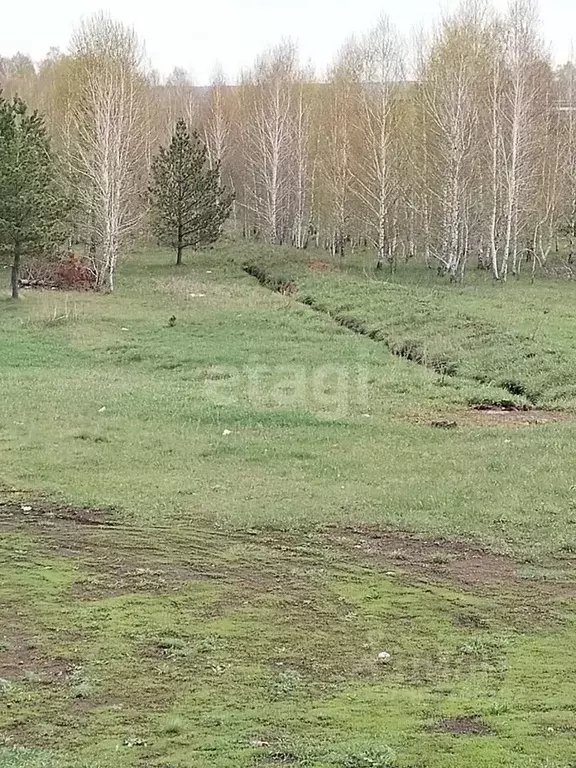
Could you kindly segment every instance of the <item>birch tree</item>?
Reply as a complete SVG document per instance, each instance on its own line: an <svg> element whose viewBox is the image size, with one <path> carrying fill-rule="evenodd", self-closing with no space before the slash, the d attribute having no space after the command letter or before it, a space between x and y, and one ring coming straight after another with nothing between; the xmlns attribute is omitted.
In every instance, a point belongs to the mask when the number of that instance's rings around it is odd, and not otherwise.
<svg viewBox="0 0 576 768"><path fill-rule="evenodd" d="M138 194L141 189L142 162L146 153L146 136L145 83L143 75L143 51L133 30L100 14L81 24L74 34L70 52L75 61L75 90L71 110L74 133L70 162L81 181L79 188L80 202L89 213L95 246L93 258L98 288L113 291L117 262L123 245L138 225L142 212L139 206Z"/></svg>
<svg viewBox="0 0 576 768"><path fill-rule="evenodd" d="M505 82L505 35L501 24L495 20L491 28L489 47L486 87L484 91L485 101L484 105L487 118L486 135L490 174L487 183L488 195L488 260L493 276L496 280L500 279L500 252L503 192L504 188L503 167L503 145L504 129L502 117Z"/></svg>
<svg viewBox="0 0 576 768"><path fill-rule="evenodd" d="M329 80L325 90L322 108L320 130L320 147L322 224L327 231L330 249L334 255L344 256L346 240L349 234L352 216L354 123L354 109L357 102L359 57L356 42L352 40L347 43L338 56L336 62L329 75Z"/></svg>
<svg viewBox="0 0 576 768"><path fill-rule="evenodd" d="M561 185L562 193L560 202L559 221L559 232L567 238L567 260L570 265L576 255L576 63L573 57L560 71L558 77L558 93L557 108L560 118L560 131L564 157L565 161L561 178Z"/></svg>
<svg viewBox="0 0 576 768"><path fill-rule="evenodd" d="M213 74L209 92L207 107L204 123L204 132L205 142L208 152L208 157L211 168L222 165L226 160L230 145L231 120L226 95L227 86L224 74L221 67L217 66Z"/></svg>
<svg viewBox="0 0 576 768"><path fill-rule="evenodd" d="M507 81L504 93L503 118L505 127L502 156L505 174L505 236L500 275L506 281L510 267L515 275L518 268L520 236L524 226L520 216L520 207L530 176L533 172L531 152L533 148L533 134L536 100L538 96L538 83L535 70L541 52L537 29L537 16L535 0L511 0L506 23L506 39L505 60Z"/></svg>
<svg viewBox="0 0 576 768"><path fill-rule="evenodd" d="M539 89L543 96L537 113L534 118L532 145L532 171L527 188L525 211L527 227L525 252L527 261L531 260L533 277L538 266L545 267L557 241L558 212L561 180L560 179L564 150L562 145L561 114L556 107L556 88L550 73L542 62L538 76L541 82ZM516 266L516 275L520 274L522 260L518 259Z"/></svg>
<svg viewBox="0 0 576 768"><path fill-rule="evenodd" d="M243 148L248 178L247 187L248 195L244 203L252 213L257 227L268 242L276 245L286 240L286 213L289 209L292 195L290 167L293 160L294 136L293 127L293 83L296 73L296 50L292 44L285 43L269 52L258 60L253 71L246 76L242 85L245 123L242 133Z"/></svg>
<svg viewBox="0 0 576 768"><path fill-rule="evenodd" d="M479 110L479 74L485 62L483 18L481 6L472 3L466 5L457 16L444 22L435 40L424 76L423 90L430 145L430 170L429 183L432 187L431 203L437 211L437 237L433 247L433 254L446 274L455 279L465 264L468 253L471 200L477 191L474 187L478 180L476 173L477 165Z"/></svg>
<svg viewBox="0 0 576 768"><path fill-rule="evenodd" d="M307 247L311 224L311 219L314 202L313 194L317 163L315 154L313 150L313 128L315 97L315 90L312 81L312 72L308 70L298 74L294 87L294 116L293 120L294 130L294 209L292 231L292 244L299 249Z"/></svg>
<svg viewBox="0 0 576 768"><path fill-rule="evenodd" d="M381 268L386 260L395 263L398 235L398 213L400 184L398 163L400 155L400 145L397 132L398 124L399 100L404 72L400 46L396 33L387 17L382 16L377 25L363 40L360 46L361 66L361 79L358 94L360 102L357 117L363 150L360 161L354 172L354 185L366 222L375 235L374 239L377 247L377 267Z"/></svg>
<svg viewBox="0 0 576 768"><path fill-rule="evenodd" d="M170 135L173 127L180 118L184 119L188 125L195 128L200 120L200 105L198 95L198 91L195 87L191 75L186 70L180 67L176 67L167 78L165 89L166 102L165 127L166 134Z"/></svg>

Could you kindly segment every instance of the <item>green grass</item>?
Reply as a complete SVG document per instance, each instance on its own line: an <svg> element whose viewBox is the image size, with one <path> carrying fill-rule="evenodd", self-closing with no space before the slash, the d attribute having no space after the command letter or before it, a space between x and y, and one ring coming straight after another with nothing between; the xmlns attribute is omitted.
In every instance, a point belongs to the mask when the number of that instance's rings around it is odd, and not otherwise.
<svg viewBox="0 0 576 768"><path fill-rule="evenodd" d="M490 765L523 766L528 755L534 764L569 765L573 722L572 683L565 671L574 667L574 614L563 598L548 600L544 612L539 604L545 594L476 594L445 586L422 586L353 564L334 566L338 552L309 542L308 552L254 538L239 549L240 540L186 531L172 532L154 546L175 565L202 566L207 551L224 580L198 579L159 593L148 587L108 598L101 583L99 599L77 589L94 570L93 553L105 551L110 565L127 549L139 558L138 535L99 529L81 533L84 555L70 561L45 554L35 566L23 555L8 575L12 588L18 588L19 626L34 632L34 659L66 659L74 671L48 685L21 674L2 696L11 706L4 716L4 733L14 730L30 742L65 752L83 760L119 765L223 766L265 764L270 756L292 755L294 764L321 766L371 765L369 759L392 759L391 766ZM442 718L480 716L493 733L479 738L442 735L427 730ZM47 540L22 539L18 552L42 553L61 533L52 532ZM376 655L385 647L393 654L392 665L379 666ZM76 687L91 682L80 698Z"/></svg>
<svg viewBox="0 0 576 768"><path fill-rule="evenodd" d="M297 298L341 320L354 323L363 331L385 342L395 351L410 354L430 367L449 371L453 376L502 387L525 402L551 407L576 407L576 383L573 376L576 354L573 342L573 329L576 318L571 282L541 279L533 285L527 279L496 285L488 273L470 271L465 285L453 285L421 265L401 265L395 275L385 271L377 273L363 255L331 262L332 271L320 274L308 268L309 256L296 255L288 262L279 252L270 255L248 258L247 263L263 269L268 280L273 282L279 274L297 286Z"/></svg>
<svg viewBox="0 0 576 768"><path fill-rule="evenodd" d="M572 286L559 282L497 287L477 276L469 287L450 286L410 265L391 278L374 279L357 260L321 276L308 269L306 256L241 244L227 244L189 259L189 266L177 270L162 252L137 253L124 265L113 297L27 292L19 304L0 301L0 499L11 505L12 516L0 519L0 705L0 766L13 768L124 767L190 768L289 765L323 768L492 768L569 768L573 759L576 614L570 601L576 540L576 498L570 460L576 425L570 421L525 427L479 426L462 418L471 403L512 400L559 408L573 407ZM488 560L484 577L467 583L458 570L460 550L428 545L379 553L369 531L405 530L430 538L474 540L517 559L518 579L509 577L515 566ZM106 510L112 527L89 526L46 516L49 500ZM270 292L242 270L246 261L298 283L295 298ZM485 735L438 733L438 722L460 717L480 718ZM449 415L462 423L456 430L433 429L431 420ZM402 347L418 351L419 365L390 352ZM378 664L379 651L392 653L392 665ZM504 569L502 579L490 580L491 566ZM510 381L521 382L523 394L510 394ZM343 320L379 341L342 327Z"/></svg>
<svg viewBox="0 0 576 768"><path fill-rule="evenodd" d="M263 289L237 266L252 255L231 248L198 257L196 268L162 267L163 256L136 256L121 277L119 293L111 297L27 294L18 308L5 301L1 343L3 397L0 402L0 437L4 481L95 506L114 507L124 520L167 524L183 520L243 528L266 525L289 528L357 522L446 535L472 535L508 552L547 554L576 543L572 468L558 457L569 455L576 425L562 424L511 431L465 427L454 433L421 426L446 413L456 413L470 402L512 397L502 389L461 377L452 379L390 354L385 346L347 331L327 316ZM474 300L498 324L499 302L484 287ZM447 313L446 334L454 297L445 292L435 311ZM526 305L524 294L509 293L518 315ZM64 316L66 306L75 306L75 314L54 327L52 316ZM347 275L320 280L339 289ZM569 297L570 285L553 284ZM381 314L392 322L394 307ZM178 317L174 329L167 323L172 314Z"/></svg>

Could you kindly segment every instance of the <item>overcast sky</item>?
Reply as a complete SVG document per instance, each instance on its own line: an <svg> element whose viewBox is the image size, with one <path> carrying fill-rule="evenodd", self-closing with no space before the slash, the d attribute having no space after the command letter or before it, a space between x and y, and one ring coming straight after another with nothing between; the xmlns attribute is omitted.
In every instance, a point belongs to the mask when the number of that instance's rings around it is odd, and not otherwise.
<svg viewBox="0 0 576 768"><path fill-rule="evenodd" d="M408 33L414 25L431 23L438 15L457 6L460 0L195 0L27 0L0 0L2 7L0 22L0 55L12 55L20 50L39 61L52 46L65 50L73 27L81 17L102 10L133 26L144 41L151 64L164 75L177 66L189 70L198 84L207 82L216 62L220 62L229 77L235 77L243 66L249 65L259 52L286 37L298 42L303 61L311 60L321 72L343 41L353 32L362 32L371 26L382 12L387 13L402 32ZM569 56L572 38L576 39L576 0L540 0L540 10L544 32L558 62ZM495 6L504 7L507 0L495 0Z"/></svg>

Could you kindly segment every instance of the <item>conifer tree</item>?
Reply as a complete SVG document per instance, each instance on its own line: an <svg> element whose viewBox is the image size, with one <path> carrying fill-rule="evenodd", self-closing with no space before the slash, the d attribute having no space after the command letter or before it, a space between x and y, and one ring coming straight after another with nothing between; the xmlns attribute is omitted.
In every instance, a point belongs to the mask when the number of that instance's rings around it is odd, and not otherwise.
<svg viewBox="0 0 576 768"><path fill-rule="evenodd" d="M160 244L173 248L177 251L177 264L181 265L183 252L187 248L198 248L215 242L221 234L223 225L230 213L233 198L220 183L220 168L218 162L209 167L207 148L196 132L190 133L184 120L179 118L169 147L160 149L152 164L152 181L150 192L154 213L154 229Z"/></svg>
<svg viewBox="0 0 576 768"><path fill-rule="evenodd" d="M7 252L11 258L11 285L13 298L18 298L21 263L27 255L43 253L61 241L65 235L64 225L66 206L65 200L58 190L55 167L43 118L36 112L30 112L25 102L18 97L6 101L0 92L0 252Z"/></svg>

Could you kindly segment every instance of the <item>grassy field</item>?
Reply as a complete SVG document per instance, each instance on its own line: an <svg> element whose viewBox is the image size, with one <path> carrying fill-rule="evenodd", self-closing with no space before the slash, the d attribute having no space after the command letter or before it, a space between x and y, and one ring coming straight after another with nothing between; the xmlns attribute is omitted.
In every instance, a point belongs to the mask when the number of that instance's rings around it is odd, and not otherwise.
<svg viewBox="0 0 576 768"><path fill-rule="evenodd" d="M576 668L576 494L571 454L576 434L576 354L573 285L558 280L497 287L478 273L467 286L450 286L419 266L376 277L361 254L342 263L314 263L315 255L226 243L177 269L166 252L135 253L124 263L114 296L27 292L20 303L0 301L0 766L14 768L183 768L288 765L321 768L572 768L576 720L572 683ZM532 411L477 411L475 405L512 404ZM377 660L384 649L393 656L389 664Z"/></svg>

